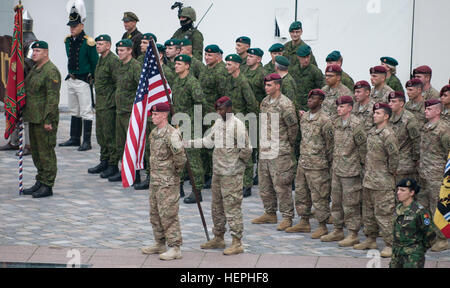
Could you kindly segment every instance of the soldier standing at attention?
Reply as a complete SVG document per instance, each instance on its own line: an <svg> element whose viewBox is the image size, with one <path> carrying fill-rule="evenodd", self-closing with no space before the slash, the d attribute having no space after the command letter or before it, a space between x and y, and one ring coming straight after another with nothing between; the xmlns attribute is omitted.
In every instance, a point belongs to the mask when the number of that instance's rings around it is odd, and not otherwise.
<svg viewBox="0 0 450 288"><path fill-rule="evenodd" d="M142 35L142 37L140 45L140 50L141 54L137 57L137 59L141 64L142 65L144 61L146 52L148 47L150 44L150 40L152 37L155 43L157 42L157 37L152 33L146 33Z"/></svg>
<svg viewBox="0 0 450 288"><path fill-rule="evenodd" d="M396 75L396 67L398 64L397 60L391 57L381 57L380 59L381 63L382 64L380 65L385 67L387 71L386 84L390 87L395 91L404 93L403 84L402 86L401 82Z"/></svg>
<svg viewBox="0 0 450 288"><path fill-rule="evenodd" d="M288 70L290 63L288 59L286 57L282 56L276 56L275 59L275 69L276 73L280 75L282 79L281 92L281 93L287 97L293 102L297 94L297 86L295 81L291 75L288 71ZM298 110L297 108L296 111Z"/></svg>
<svg viewBox="0 0 450 288"><path fill-rule="evenodd" d="M176 39L171 39L166 41L164 45L166 48L165 52L168 60L167 63L168 67L172 69L171 70L175 72L175 57L176 57L181 54L180 53L181 49L180 41Z"/></svg>
<svg viewBox="0 0 450 288"><path fill-rule="evenodd" d="M397 185L397 198L400 203L396 207L394 215L393 250L391 261L389 265L390 268L424 268L425 262L425 253L431 247L431 243L435 236L433 229L434 225L429 212L420 204L416 200L420 187L414 179L404 178Z"/></svg>
<svg viewBox="0 0 450 288"><path fill-rule="evenodd" d="M394 180L395 174L398 168L399 158L399 154L398 141L393 130L389 125L389 120L393 112L387 103L376 103L373 108L373 117L375 126L369 131L367 139L367 153L365 163L365 172L363 180L363 211L364 233L368 238L360 244L356 244L352 247L357 250L373 249L377 249L376 239L380 228L386 246L381 252L381 257L391 257L392 252L393 230L392 216L394 212L395 204L395 198L394 194L395 184Z"/></svg>
<svg viewBox="0 0 450 288"><path fill-rule="evenodd" d="M184 40L180 40L181 50L180 49L180 54L184 54L190 56L191 58L191 65L190 72L193 73L194 77L198 79L199 79L200 73L205 69L205 65L203 64L202 59L198 59L193 56L193 49L192 42L188 39L182 39Z"/></svg>
<svg viewBox="0 0 450 288"><path fill-rule="evenodd" d="M387 70L385 67L381 66L377 66L370 68L371 82L373 86L373 88L371 91L370 98L376 103L380 102L384 103L388 103L388 96L390 92L394 91L393 89L386 84L386 80Z"/></svg>
<svg viewBox="0 0 450 288"><path fill-rule="evenodd" d="M374 104L370 96L371 88L370 84L366 81L362 80L357 82L354 87L354 90L356 102L353 108L352 113L360 119L365 128L366 135L373 126L373 111L372 109Z"/></svg>
<svg viewBox="0 0 450 288"><path fill-rule="evenodd" d="M250 49L251 44L251 40L249 37L243 36L236 39L236 44L235 51L236 49L236 54L240 56L242 60L242 62L240 66L241 71L244 72L247 68L247 64L248 49Z"/></svg>
<svg viewBox="0 0 450 288"><path fill-rule="evenodd" d="M331 65L335 64L339 65L342 69L343 59L341 55L340 51L334 50L336 51L332 51L326 58L326 61L327 65ZM342 70L342 71L341 82L348 88L353 91L354 87L354 82L352 78L344 71Z"/></svg>
<svg viewBox="0 0 450 288"><path fill-rule="evenodd" d="M301 38L303 32L302 29L302 23L299 21L295 21L290 25L289 30L291 41L287 42L284 46L285 50L283 55L288 58L292 65L297 65L298 61L296 53L297 53L299 47L306 44ZM317 67L317 64L314 56L311 51L311 56L310 63Z"/></svg>
<svg viewBox="0 0 450 288"><path fill-rule="evenodd" d="M141 51L140 46L143 34L137 29L136 25L139 20L139 18L132 12L125 12L122 20L125 28L126 32L123 34L122 39L129 39L131 40L133 44L132 51L132 57L136 59L140 56L142 52Z"/></svg>
<svg viewBox="0 0 450 288"><path fill-rule="evenodd" d="M175 78L175 73L168 65L167 66L168 62L165 52L166 50L166 46L163 45L158 43L157 46L158 54L159 52L160 61L163 71L167 81L168 81L169 85L173 85L172 84Z"/></svg>
<svg viewBox="0 0 450 288"><path fill-rule="evenodd" d="M267 76L268 73L269 74L276 73L275 66L275 60L276 56L283 56L284 51L284 47L282 44L278 43L274 44L269 48L269 50L271 57L271 61L267 63L264 67Z"/></svg>
<svg viewBox="0 0 450 288"><path fill-rule="evenodd" d="M85 151L91 149L91 139L92 123L94 116L91 90L90 85L94 78L94 74L98 59L95 40L84 33L84 21L85 21L73 6L67 25L70 26L70 35L66 37L65 41L66 54L68 58L68 74L66 78L68 89L68 104L71 116L70 135L70 139L58 145L63 147L70 146L79 146L78 151ZM83 144L80 146L80 139L82 131L82 126L84 126L83 139Z"/></svg>
<svg viewBox="0 0 450 288"><path fill-rule="evenodd" d="M415 116L419 123L422 128L426 121L425 116L425 101L422 95L423 88L423 84L421 80L416 78L408 80L405 86L407 91L407 93L409 100L405 105L405 109L411 112Z"/></svg>
<svg viewBox="0 0 450 288"><path fill-rule="evenodd" d="M152 130L149 137L150 147L150 166L151 179L149 203L150 203L150 220L154 236L155 243L153 246L140 248L144 254L159 254L160 260L170 260L182 258L180 247L182 244L182 238L178 215L179 209L179 177L182 173L186 162L186 156L181 137L178 131L168 123L168 116L170 109L169 103L158 103L152 107L152 120L156 128ZM166 252L166 242L170 249Z"/></svg>
<svg viewBox="0 0 450 288"><path fill-rule="evenodd" d="M447 85L443 87L440 92L440 98L443 109L442 110L441 117L442 121L444 121L450 128L450 85Z"/></svg>
<svg viewBox="0 0 450 288"><path fill-rule="evenodd" d="M334 139L331 194L332 202L331 212L334 226L334 230L329 234L325 235L320 238L322 242L340 241L338 246L347 247L359 243L358 233L361 225L361 210L362 182L362 166L365 160L366 152L366 142L367 138L364 125L356 116L351 114L353 106L353 98L348 95L338 97L336 101L337 111L339 118L335 120L334 131ZM344 223L349 232L347 236L344 240Z"/></svg>
<svg viewBox="0 0 450 288"><path fill-rule="evenodd" d="M56 145L56 141L59 118L59 112L58 108L60 95L61 77L60 73L56 66L50 61L48 51L48 44L43 41L37 41L32 46L33 51L32 60L36 63L28 74L25 80L26 98L26 104L23 115L24 121L29 122L29 129L31 150L33 163L37 169L36 182L31 188L23 190L23 195L31 195L35 198L49 197L53 195L52 188L54 184L57 172L57 160L54 148Z"/></svg>
<svg viewBox="0 0 450 288"><path fill-rule="evenodd" d="M111 52L111 39L109 35L104 34L99 36L95 39L97 51L100 55L95 72L95 85L97 105L96 106L96 131L97 141L100 146L100 164L92 168L88 169L88 173L93 174L101 173L102 178L107 178L118 172L117 165L119 161L115 145L116 105L115 99L116 83L117 79L114 78L114 74L119 65L119 60L117 56Z"/></svg>
<svg viewBox="0 0 450 288"><path fill-rule="evenodd" d="M132 57L132 48L133 44L131 40L127 39L115 43L118 50L119 64L117 68L114 72L117 80L116 85L115 99L116 101L116 124L115 128L116 138L116 151L118 160L122 159L131 114L136 95L136 91L139 84L141 73L141 65L137 60ZM121 175L118 169L113 169L117 172L108 178L108 181L113 182L118 182L122 180ZM135 184L140 183L139 173L136 174Z"/></svg>
<svg viewBox="0 0 450 288"><path fill-rule="evenodd" d="M191 41L193 49L192 51L193 57L202 62L203 56L203 41L204 41L202 33L198 29L193 27L193 24L196 20L196 14L195 10L191 7L183 7L179 12L178 16L180 23L181 27L173 34L172 38L180 40L187 39Z"/></svg>
<svg viewBox="0 0 450 288"><path fill-rule="evenodd" d="M423 84L423 88L422 95L425 101L431 99L439 99L439 92L431 86L432 69L428 66L424 65L425 66L420 66L414 69L413 72L413 76L421 80Z"/></svg>
<svg viewBox="0 0 450 288"><path fill-rule="evenodd" d="M225 96L218 99L215 104L216 110L220 117L216 121L211 129L211 133L207 135L202 139L190 140L190 145L195 142L210 148L214 148L213 157L212 198L211 209L214 226L213 231L214 235L213 239L201 245L201 249L225 249L224 235L226 231L225 225L228 222L233 240L231 246L223 251L223 254L228 255L243 253L244 250L241 241L244 228L242 212L241 208L242 200L243 177L246 165L251 156L252 151L244 123L232 114L232 100Z"/></svg>
<svg viewBox="0 0 450 288"><path fill-rule="evenodd" d="M323 92L325 92L325 99L322 105L323 111L327 113L331 120L333 121L338 118L336 101L339 97L344 96L349 96L353 97L353 92L341 82L342 78L342 70L340 66L336 64L326 66L325 73L326 85L322 89Z"/></svg>
<svg viewBox="0 0 450 288"><path fill-rule="evenodd" d="M440 100L436 99L425 100L425 113L427 121L422 130L420 148L420 156L419 169L420 183L423 188L423 192L417 197L420 204L431 211L435 212L439 199L440 189L442 182L442 173L445 169L448 155L450 151L450 127L443 122L440 118L442 108ZM438 228L435 228L437 240L430 249L435 252L443 251L448 249L448 242L446 238Z"/></svg>
<svg viewBox="0 0 450 288"><path fill-rule="evenodd" d="M266 93L264 87L264 83L265 71L261 63L262 58L264 53L261 49L257 48L252 48L247 51L248 55L246 60L247 68L242 72L247 79L258 103L259 103L266 97Z"/></svg>
<svg viewBox="0 0 450 288"><path fill-rule="evenodd" d="M327 114L320 108L325 98L325 93L319 89L310 90L307 103L309 110L308 112L300 110L300 128L302 135L300 146L300 154L295 181L295 206L298 214L301 218L298 224L285 230L286 232L291 233L302 232L307 233L311 232L309 220L312 216L311 209L314 205L315 213L315 217L319 223L319 227L311 236L312 239L318 239L322 236L328 233L326 223L330 216L330 212L329 199L331 191L331 179L329 170L332 165L332 160L334 141L333 125Z"/></svg>
<svg viewBox="0 0 450 288"><path fill-rule="evenodd" d="M254 224L277 223L277 202L279 202L279 209L282 215L283 221L277 226L277 230L282 231L292 226L292 220L294 216L294 208L291 185L294 177L295 167L294 144L299 130L295 107L290 99L281 93L282 78L277 74L269 74L264 79L265 89L268 96L264 98L260 105L260 113L265 115L267 120L260 123L261 131L266 131L268 139L260 139L258 168L260 195L263 202L265 213L261 216L251 221ZM277 139L272 139L272 137L277 137Z"/></svg>

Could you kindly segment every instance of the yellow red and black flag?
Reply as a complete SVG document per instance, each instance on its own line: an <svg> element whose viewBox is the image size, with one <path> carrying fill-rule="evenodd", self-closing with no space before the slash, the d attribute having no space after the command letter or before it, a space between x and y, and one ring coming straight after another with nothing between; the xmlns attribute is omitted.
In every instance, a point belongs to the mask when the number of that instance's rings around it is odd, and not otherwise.
<svg viewBox="0 0 450 288"><path fill-rule="evenodd" d="M441 187L439 200L433 220L436 225L442 232L446 237L446 238L450 238L450 152L449 154L447 163L445 169L443 182Z"/></svg>

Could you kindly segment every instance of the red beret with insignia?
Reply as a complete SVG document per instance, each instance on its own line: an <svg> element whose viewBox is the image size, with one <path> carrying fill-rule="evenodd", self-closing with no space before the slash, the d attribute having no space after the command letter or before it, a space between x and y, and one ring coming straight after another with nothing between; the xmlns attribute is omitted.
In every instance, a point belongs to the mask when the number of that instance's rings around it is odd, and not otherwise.
<svg viewBox="0 0 450 288"><path fill-rule="evenodd" d="M441 101L438 99L428 99L430 100L426 100L425 103L425 108L431 106L438 105L436 104L441 104Z"/></svg>
<svg viewBox="0 0 450 288"><path fill-rule="evenodd" d="M158 103L154 105L151 110L154 112L169 112L170 110L170 105L167 103Z"/></svg>
<svg viewBox="0 0 450 288"><path fill-rule="evenodd" d="M432 74L432 70L429 66L425 65L417 67L413 71L413 75L418 74L430 74L430 75Z"/></svg>
<svg viewBox="0 0 450 288"><path fill-rule="evenodd" d="M387 72L386 68L383 66L375 66L371 68L370 69L370 74L386 74Z"/></svg>
<svg viewBox="0 0 450 288"><path fill-rule="evenodd" d="M336 101L336 105L349 104L353 105L354 101L353 103L353 98L351 96L345 95L344 96L340 96Z"/></svg>
<svg viewBox="0 0 450 288"><path fill-rule="evenodd" d="M342 74L342 69L339 65L335 64L331 64L333 65L328 65L325 70L325 72L330 72L335 73Z"/></svg>
<svg viewBox="0 0 450 288"><path fill-rule="evenodd" d="M223 106L229 103L230 105L231 103L232 102L230 98L226 96L224 96L220 98L216 101L215 106L216 111L218 108Z"/></svg>
<svg viewBox="0 0 450 288"><path fill-rule="evenodd" d="M308 98L312 97L310 96L318 95L322 97L323 98L325 97L325 93L320 89L314 89L310 91L308 95Z"/></svg>
<svg viewBox="0 0 450 288"><path fill-rule="evenodd" d="M404 103L406 101L404 93L400 91L393 91L389 93L388 97L388 101L390 101L392 99L402 99Z"/></svg>
<svg viewBox="0 0 450 288"><path fill-rule="evenodd" d="M423 85L422 81L419 79L417 78L414 78L410 79L410 80L406 82L405 86L406 88L411 87L419 86Z"/></svg>
<svg viewBox="0 0 450 288"><path fill-rule="evenodd" d="M440 92L440 96L443 96L444 93L448 91L450 91L450 85L446 85L443 87L442 88Z"/></svg>
<svg viewBox="0 0 450 288"><path fill-rule="evenodd" d="M280 75L275 73L270 74L266 75L264 79L264 83L269 81L280 80L282 79Z"/></svg>
<svg viewBox="0 0 450 288"><path fill-rule="evenodd" d="M373 110L374 111L380 109L386 109L391 110L390 106L387 103L379 102L375 104L374 103Z"/></svg>
<svg viewBox="0 0 450 288"><path fill-rule="evenodd" d="M358 81L354 86L354 89L358 89L366 87L370 89L371 87L371 86L367 81L363 80L360 80L362 81Z"/></svg>

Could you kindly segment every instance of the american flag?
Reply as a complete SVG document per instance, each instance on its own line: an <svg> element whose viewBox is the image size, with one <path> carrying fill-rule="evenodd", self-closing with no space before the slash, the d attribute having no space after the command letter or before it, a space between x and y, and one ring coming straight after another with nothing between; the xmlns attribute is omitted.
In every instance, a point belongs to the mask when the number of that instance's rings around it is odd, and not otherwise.
<svg viewBox="0 0 450 288"><path fill-rule="evenodd" d="M153 45L149 45L147 50L142 68L142 71L133 107L132 114L130 118L128 132L122 160L121 174L123 187L128 188L134 183L136 171L144 168L145 136L147 120L151 107L158 103L169 103L169 99L167 98L163 83L162 73L158 68L159 56L158 51L154 51ZM169 85L167 83L168 94L172 97Z"/></svg>

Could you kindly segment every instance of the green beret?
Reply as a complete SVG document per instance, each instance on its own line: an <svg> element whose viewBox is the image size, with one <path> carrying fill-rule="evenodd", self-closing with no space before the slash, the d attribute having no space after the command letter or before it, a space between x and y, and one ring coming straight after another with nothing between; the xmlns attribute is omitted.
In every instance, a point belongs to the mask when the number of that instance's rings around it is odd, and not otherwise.
<svg viewBox="0 0 450 288"><path fill-rule="evenodd" d="M34 42L31 48L33 49L36 48L44 49L48 49L48 43L44 41L37 41L35 42Z"/></svg>
<svg viewBox="0 0 450 288"><path fill-rule="evenodd" d="M273 44L269 49L269 52L283 52L284 50L284 45L283 45L279 43L275 43L277 44Z"/></svg>
<svg viewBox="0 0 450 288"><path fill-rule="evenodd" d="M218 45L213 44L211 45L206 46L204 51L208 53L223 53L223 52L219 47Z"/></svg>
<svg viewBox="0 0 450 288"><path fill-rule="evenodd" d="M341 54L340 51L334 50L336 51L332 51L326 58L326 62L337 61L341 58Z"/></svg>
<svg viewBox="0 0 450 288"><path fill-rule="evenodd" d="M301 57L305 57L311 54L311 50L310 46L309 46L305 44L300 46L299 47L297 50L296 54Z"/></svg>
<svg viewBox="0 0 450 288"><path fill-rule="evenodd" d="M247 50L247 53L253 55L260 56L258 57L263 57L264 53L260 48L251 48Z"/></svg>
<svg viewBox="0 0 450 288"><path fill-rule="evenodd" d="M292 32L294 30L301 30L302 28L302 23L300 21L296 21L292 23L289 28L289 32Z"/></svg>
<svg viewBox="0 0 450 288"><path fill-rule="evenodd" d="M123 21L125 22L134 21L138 22L139 20L139 19L136 14L135 14L132 12L125 12L122 20Z"/></svg>
<svg viewBox="0 0 450 288"><path fill-rule="evenodd" d="M160 52L164 52L166 49L167 48L163 45L158 43L157 46L158 51Z"/></svg>
<svg viewBox="0 0 450 288"><path fill-rule="evenodd" d="M283 56L276 56L275 58L275 62L281 65L288 67L290 64L290 63L289 59Z"/></svg>
<svg viewBox="0 0 450 288"><path fill-rule="evenodd" d="M98 41L104 41L111 42L111 40L110 36L106 34L101 34L103 35L100 35L96 38L95 39L96 43Z"/></svg>
<svg viewBox="0 0 450 288"><path fill-rule="evenodd" d="M176 39L170 39L166 41L164 45L167 46L173 46L180 45L180 40Z"/></svg>
<svg viewBox="0 0 450 288"><path fill-rule="evenodd" d="M184 39L180 40L180 45L183 46L192 46L192 44L191 40L187 39Z"/></svg>
<svg viewBox="0 0 450 288"><path fill-rule="evenodd" d="M245 36L242 36L236 39L236 43L241 43L251 45L251 40L250 38Z"/></svg>
<svg viewBox="0 0 450 288"><path fill-rule="evenodd" d="M156 44L157 40L157 37L152 33L145 33L142 38L142 40L150 40L150 38L154 38L153 39Z"/></svg>
<svg viewBox="0 0 450 288"><path fill-rule="evenodd" d="M225 61L231 61L242 64L242 59L239 55L235 54L232 54L228 55L225 59Z"/></svg>
<svg viewBox="0 0 450 288"><path fill-rule="evenodd" d="M382 57L381 56L380 61L383 63L387 64L391 66L396 66L398 65L398 61L395 59L391 57Z"/></svg>
<svg viewBox="0 0 450 288"><path fill-rule="evenodd" d="M183 54L181 54L177 56L174 61L181 61L187 63L189 63L190 64L192 59L191 58L190 56Z"/></svg>
<svg viewBox="0 0 450 288"><path fill-rule="evenodd" d="M120 41L116 43L116 47L130 47L130 49L133 45L132 41L129 39L124 39L120 40Z"/></svg>

